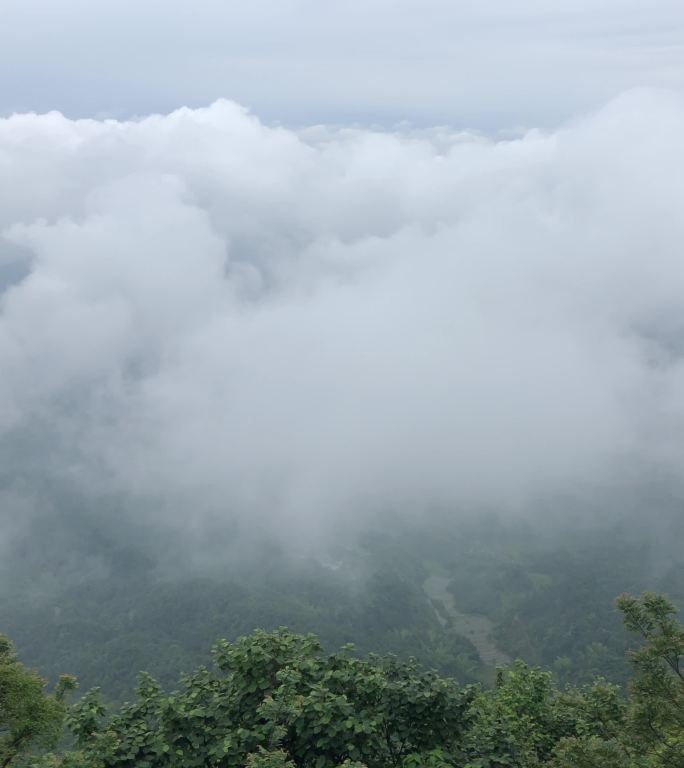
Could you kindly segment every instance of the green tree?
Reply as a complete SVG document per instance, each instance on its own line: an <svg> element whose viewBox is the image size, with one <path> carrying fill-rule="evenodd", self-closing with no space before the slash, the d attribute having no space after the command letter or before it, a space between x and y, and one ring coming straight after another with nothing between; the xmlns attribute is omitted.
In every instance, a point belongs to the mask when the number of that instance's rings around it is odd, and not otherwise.
<svg viewBox="0 0 684 768"><path fill-rule="evenodd" d="M0 768L6 768L14 764L33 747L48 746L56 742L61 732L65 711L63 700L66 691L75 688L75 679L63 675L53 695L46 694L44 681L20 663L10 641L4 636L0 636Z"/></svg>
<svg viewBox="0 0 684 768"><path fill-rule="evenodd" d="M214 649L215 672L202 668L183 678L182 690L165 696L150 676L142 676L135 702L123 706L117 715L100 728L97 723L100 711L93 697L77 708L71 722L80 746L93 764L112 768L139 768L211 766L299 766L327 768L358 762L373 768L399 767L410 757L434 766L435 749L455 759L468 724L468 710L474 692L431 672L422 672L412 663L401 663L392 657L354 658L346 649L326 657L314 636L299 636L282 629L272 633L258 631L234 643L220 642Z"/></svg>
<svg viewBox="0 0 684 768"><path fill-rule="evenodd" d="M598 708L605 720L605 728L592 732L580 732L562 740L556 748L551 765L555 768L684 768L684 628L676 621L676 611L671 602L661 595L646 593L639 598L628 595L621 595L616 602L623 615L624 624L629 631L640 634L645 643L630 655L635 674L629 685L629 700L615 707L604 702ZM612 708L613 716L605 717Z"/></svg>
<svg viewBox="0 0 684 768"><path fill-rule="evenodd" d="M472 726L466 737L466 752L469 757L468 768L497 768L507 766L530 768L549 764L559 743L568 739L584 740L620 732L624 718L624 704L621 700L618 688L600 680L591 686L560 691L555 687L550 673L517 661L507 669L499 669L497 678L495 691L481 691L474 701L472 709L473 719Z"/></svg>
<svg viewBox="0 0 684 768"><path fill-rule="evenodd" d="M668 599L660 595L645 593L640 599L625 594L618 598L617 605L623 614L626 627L631 631L641 634L645 641L643 646L630 654L636 673L630 685L631 703L629 718L629 733L643 751L654 758L654 764L679 768L684 767L684 629L676 619L677 610Z"/></svg>
<svg viewBox="0 0 684 768"><path fill-rule="evenodd" d="M68 721L79 752L29 764L34 768L334 768L684 768L684 679L682 675L684 629L678 624L672 604L661 596L646 594L639 598L623 596L617 600L628 629L641 633L645 643L631 656L635 673L627 698L624 689L600 679L589 685L559 690L549 672L518 662L498 672L494 690L458 686L454 680L420 670L415 663L373 655L364 660L351 655L348 647L326 656L316 638L282 629L272 632L258 631L233 643L222 641L214 647L214 669L201 668L182 678L180 690L167 695L150 675L141 675L135 699L108 720L96 690L89 692L71 709Z"/></svg>

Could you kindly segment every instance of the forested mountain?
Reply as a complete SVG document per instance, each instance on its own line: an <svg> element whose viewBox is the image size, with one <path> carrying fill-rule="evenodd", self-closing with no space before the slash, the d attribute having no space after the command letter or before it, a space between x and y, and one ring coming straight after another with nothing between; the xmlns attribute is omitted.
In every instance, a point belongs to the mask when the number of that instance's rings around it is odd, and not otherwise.
<svg viewBox="0 0 684 768"><path fill-rule="evenodd" d="M539 517L526 522L489 515L463 516L456 525L450 517L434 517L429 526L395 520L297 554L265 535L255 537L225 525L195 538L166 526L148 527L116 500L100 500L95 512L83 499L56 496L60 502L13 537L0 562L0 630L12 637L22 659L54 682L62 671L77 675L85 689L98 684L107 699L120 702L130 695L138 672L145 669L169 687L181 672L202 663L217 636L232 639L255 630L288 626L293 632L316 633L327 650L352 642L360 652L394 652L464 682L492 682L496 661L519 658L551 670L559 683L585 684L600 674L622 685L630 672L624 656L629 643L612 601L621 590L666 592L677 602L684 602L684 567L675 549L680 538L675 515L665 531L623 518L584 525Z"/></svg>
<svg viewBox="0 0 684 768"><path fill-rule="evenodd" d="M678 515L658 514L658 528L628 514L598 519L556 516L506 517L492 513L431 515L429 526L416 516L377 518L363 532L329 538L324 545L295 548L278 542L265 531L246 531L226 523L197 531L145 522L132 506L113 498L94 505L76 497L54 495L56 501L45 516L35 515L9 539L0 564L0 630L13 639L18 660L7 643L1 682L5 765L75 768L223 766L330 768L340 765L476 768L677 768L683 765L680 673L682 637L668 603L657 598L613 604L617 593L663 592L682 605L684 586ZM16 678L20 662L45 677L56 692L43 703L43 682L30 672ZM646 648L630 660L634 630L643 635ZM64 716L70 729L50 756ZM64 673L78 677L80 691L68 694L73 682ZM213 645L213 665L205 669Z"/></svg>
<svg viewBox="0 0 684 768"><path fill-rule="evenodd" d="M260 630L232 644L224 640L214 646L212 670L202 667L181 678L179 689L168 695L150 675L141 675L134 700L109 717L95 689L67 710L63 695L75 686L72 678L61 678L54 695L43 695L41 681L18 662L8 641L0 641L0 764L49 768L183 768L190 766L285 768L334 768L338 766L378 768L502 768L507 765L522 768L677 768L684 765L684 628L674 619L675 607L661 596L645 594L640 600L624 595L618 601L627 629L641 634L643 645L630 656L635 675L626 698L617 687L600 679L585 687L557 689L550 674L519 662L498 671L493 690L463 685L390 656L358 659L347 650L327 655L313 635L295 635L284 629L269 633ZM65 715L73 738L72 748L64 754L41 755L40 747L56 742Z"/></svg>

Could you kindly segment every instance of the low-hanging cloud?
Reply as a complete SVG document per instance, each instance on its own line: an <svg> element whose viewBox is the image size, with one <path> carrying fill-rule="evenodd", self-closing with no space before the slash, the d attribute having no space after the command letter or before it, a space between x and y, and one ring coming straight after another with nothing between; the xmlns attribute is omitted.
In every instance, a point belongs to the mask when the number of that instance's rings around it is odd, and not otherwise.
<svg viewBox="0 0 684 768"><path fill-rule="evenodd" d="M4 482L47 473L83 487L156 498L189 519L222 514L280 530L318 528L381 510L482 505L521 506L543 496L629 477L656 466L670 472L684 459L684 100L670 93L633 92L551 134L532 132L514 141L497 142L444 129L390 133L320 127L294 131L267 126L231 101L129 122L66 119L58 113L16 115L0 121L0 444L7 459Z"/></svg>

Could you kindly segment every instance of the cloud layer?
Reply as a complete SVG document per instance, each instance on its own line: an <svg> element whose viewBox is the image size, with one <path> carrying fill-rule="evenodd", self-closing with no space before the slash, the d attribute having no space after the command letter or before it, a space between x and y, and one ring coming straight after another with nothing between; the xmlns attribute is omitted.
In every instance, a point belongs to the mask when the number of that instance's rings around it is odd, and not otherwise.
<svg viewBox="0 0 684 768"><path fill-rule="evenodd" d="M0 444L5 460L5 484L44 473L86 488L140 495L193 519L218 513L297 532L392 509L491 505L516 507L582 487L626 482L643 473L676 471L684 456L684 101L670 93L633 92L552 134L532 132L517 141L497 142L440 129L402 134L316 127L297 132L268 127L231 101L130 122L67 119L57 113L16 115L0 122Z"/></svg>

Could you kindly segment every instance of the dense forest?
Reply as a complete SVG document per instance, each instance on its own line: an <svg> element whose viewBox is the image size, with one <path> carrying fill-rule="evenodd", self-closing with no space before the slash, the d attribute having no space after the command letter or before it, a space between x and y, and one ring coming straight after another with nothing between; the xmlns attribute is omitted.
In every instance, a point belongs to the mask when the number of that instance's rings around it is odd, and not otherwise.
<svg viewBox="0 0 684 768"><path fill-rule="evenodd" d="M70 707L65 706L65 694L76 685L73 678L62 677L53 695L44 695L42 681L19 663L8 640L0 642L0 765L52 768L150 768L198 766L243 766L273 768L356 766L418 768L502 768L506 766L564 768L647 768L684 766L684 628L676 622L674 605L660 595L646 594L640 599L624 595L617 600L626 628L641 635L643 644L630 655L634 675L625 697L616 686L601 679L582 687L556 687L550 673L518 662L498 669L494 687L465 686L392 656L357 658L349 648L326 655L314 635L296 635L283 628L270 633L260 630L233 643L221 640L213 649L213 668L201 667L181 678L179 689L167 694L150 674L141 675L133 702L108 715L95 688ZM41 754L40 748L56 743L65 720L72 735L66 752Z"/></svg>
<svg viewBox="0 0 684 768"><path fill-rule="evenodd" d="M102 503L96 515L71 499L15 535L0 564L0 630L13 640L2 644L2 734L5 765L54 766L333 766L342 765L494 768L506 766L635 766L683 766L681 674L682 636L672 604L684 600L684 569L677 551L679 517L660 514L661 528L647 527L626 515L590 522L554 518L508 519L484 512L454 520L434 514L428 527L396 518L317 549L293 550L265 535L247 537L239 528L202 529L200 540L157 525L150 530L120 509L116 515ZM655 596L614 600L621 591ZM642 636L642 648L635 653L634 632ZM205 667L213 645L213 665Z"/></svg>
<svg viewBox="0 0 684 768"><path fill-rule="evenodd" d="M492 683L495 665L515 658L551 670L559 684L585 684L600 675L624 685L630 672L624 657L630 641L612 604L616 593L650 591L669 594L677 604L684 604L684 568L677 547L682 538L677 514L662 529L625 516L582 526L575 516L564 521L539 515L526 522L481 514L454 520L432 516L429 526L394 518L336 542L297 553L265 535L249 539L243 530L222 525L193 540L186 530L145 526L112 501L89 505L67 497L14 536L0 561L0 630L12 638L23 661L54 683L61 672L75 673L84 689L99 685L108 701L120 703L130 696L138 671L147 670L165 686L173 685L181 672L202 664L217 637L233 640L254 630L287 626L295 633L315 633L327 650L352 642L361 654L393 652L465 683Z"/></svg>

